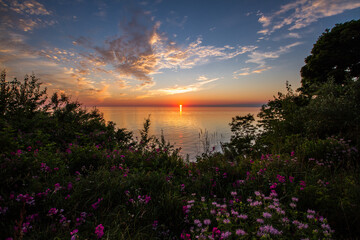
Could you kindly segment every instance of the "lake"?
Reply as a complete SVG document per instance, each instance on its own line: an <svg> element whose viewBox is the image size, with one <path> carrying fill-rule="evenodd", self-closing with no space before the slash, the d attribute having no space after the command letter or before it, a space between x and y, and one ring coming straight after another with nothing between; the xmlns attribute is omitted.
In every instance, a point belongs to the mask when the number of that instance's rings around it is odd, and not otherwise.
<svg viewBox="0 0 360 240"><path fill-rule="evenodd" d="M261 107L189 107L183 106L181 112L179 107L96 107L103 113L105 121L113 121L118 128L124 128L134 132L134 137L140 137L139 130L143 128L143 124L146 118L150 115L150 134L159 137L162 131L166 141L168 141L177 148L181 148L181 155L185 157L188 153L190 160L195 160L197 155L201 155L207 148L211 149L215 148L215 151L221 151L221 143L228 142L231 136L231 132L229 124L234 116L239 115L245 115L249 113L257 115Z"/></svg>

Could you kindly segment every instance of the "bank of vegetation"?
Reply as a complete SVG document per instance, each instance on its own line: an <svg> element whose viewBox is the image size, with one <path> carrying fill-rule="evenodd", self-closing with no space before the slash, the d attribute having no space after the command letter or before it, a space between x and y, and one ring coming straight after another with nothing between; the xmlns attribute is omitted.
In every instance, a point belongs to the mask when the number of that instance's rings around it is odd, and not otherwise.
<svg viewBox="0 0 360 240"><path fill-rule="evenodd" d="M0 227L1 239L211 239L356 239L360 234L360 183L359 158L360 88L359 84L360 58L360 20L337 25L332 30L328 30L319 38L301 70L302 80L301 88L295 91L287 84L287 93L280 93L261 108L259 125L254 124L254 115L234 117L230 125L233 135L229 143L223 145L223 153L208 152L198 157L196 162L187 162L179 156L179 151L162 138L157 139L148 134L152 121L146 120L139 140L135 142L130 131L116 127L114 123L106 122L97 110L85 111L78 102L71 101L67 96L55 94L49 98L36 76L25 77L24 81L6 80L6 72L2 73L0 81Z"/></svg>

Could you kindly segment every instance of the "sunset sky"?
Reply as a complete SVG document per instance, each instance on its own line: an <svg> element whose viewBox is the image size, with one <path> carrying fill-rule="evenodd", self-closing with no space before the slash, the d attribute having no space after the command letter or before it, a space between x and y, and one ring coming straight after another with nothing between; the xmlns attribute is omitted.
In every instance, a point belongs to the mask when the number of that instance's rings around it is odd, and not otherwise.
<svg viewBox="0 0 360 240"><path fill-rule="evenodd" d="M313 45L326 28L331 28L336 24L360 18L360 0L236 0L178 1L172 0L142 1L110 0L30 0L26 1L14 0L0 0L0 67L7 70L8 81L14 78L23 79L24 75L34 73L50 91L64 92L87 106L146 105L257 105L265 103L280 91L285 91L285 82L288 81L295 89L300 86L300 69L304 64L304 58L309 55Z"/></svg>

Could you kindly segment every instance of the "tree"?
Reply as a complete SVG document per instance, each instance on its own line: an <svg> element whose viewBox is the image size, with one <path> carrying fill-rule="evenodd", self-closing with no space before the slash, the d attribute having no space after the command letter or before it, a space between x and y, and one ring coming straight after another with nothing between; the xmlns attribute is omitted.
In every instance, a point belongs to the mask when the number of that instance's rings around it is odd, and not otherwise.
<svg viewBox="0 0 360 240"><path fill-rule="evenodd" d="M354 20L341 24L337 24L331 30L327 29L318 39L314 45L310 55L305 60L305 65L301 68L302 86L299 90L303 93L309 95L313 95L320 85L332 78L336 84L346 84L346 80L358 79L360 75L360 20Z"/></svg>

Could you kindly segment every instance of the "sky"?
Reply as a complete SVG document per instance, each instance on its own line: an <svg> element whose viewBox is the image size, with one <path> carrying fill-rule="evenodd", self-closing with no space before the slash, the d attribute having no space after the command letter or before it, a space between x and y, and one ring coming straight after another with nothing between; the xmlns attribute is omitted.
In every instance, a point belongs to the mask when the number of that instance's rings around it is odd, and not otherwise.
<svg viewBox="0 0 360 240"><path fill-rule="evenodd" d="M15 77L21 80L25 75L34 73L48 90L49 95L54 92L64 93L87 106L110 106L185 105L255 106L263 104L272 99L279 91L284 92L287 80L294 89L300 87L300 70L318 37L327 29L331 29L335 24L360 19L360 0L201 0L156 0L152 1L108 0L0 0L0 69L6 69L8 81Z"/></svg>

